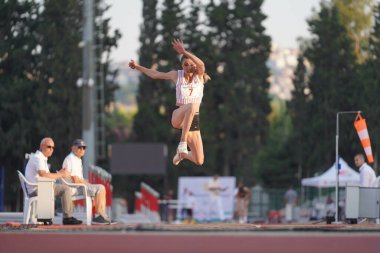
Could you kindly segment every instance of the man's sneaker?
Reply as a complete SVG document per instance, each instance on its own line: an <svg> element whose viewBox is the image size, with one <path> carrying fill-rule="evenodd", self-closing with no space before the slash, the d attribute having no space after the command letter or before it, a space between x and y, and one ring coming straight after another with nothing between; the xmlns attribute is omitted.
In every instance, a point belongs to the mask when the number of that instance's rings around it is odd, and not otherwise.
<svg viewBox="0 0 380 253"><path fill-rule="evenodd" d="M101 215L98 216L94 218L93 217L92 224L107 225L111 223Z"/></svg>
<svg viewBox="0 0 380 253"><path fill-rule="evenodd" d="M118 222L114 220L107 216L103 216L104 219L108 221L108 224L113 225L118 223Z"/></svg>
<svg viewBox="0 0 380 253"><path fill-rule="evenodd" d="M178 151L178 149L174 157L173 158L173 163L176 167L182 160L182 159L181 155Z"/></svg>
<svg viewBox="0 0 380 253"><path fill-rule="evenodd" d="M117 221L110 219L108 219L108 224L113 225L117 224Z"/></svg>
<svg viewBox="0 0 380 253"><path fill-rule="evenodd" d="M67 217L69 218L63 218L63 222L62 220L63 225L78 225L82 224L82 221L75 219L77 218L71 217Z"/></svg>

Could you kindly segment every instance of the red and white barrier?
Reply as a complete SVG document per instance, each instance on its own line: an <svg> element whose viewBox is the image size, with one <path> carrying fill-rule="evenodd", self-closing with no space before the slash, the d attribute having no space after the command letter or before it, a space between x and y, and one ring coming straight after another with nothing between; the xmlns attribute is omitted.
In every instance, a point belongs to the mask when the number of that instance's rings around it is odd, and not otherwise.
<svg viewBox="0 0 380 253"><path fill-rule="evenodd" d="M141 192L135 192L135 209L134 207L135 213L141 213L142 211L142 196Z"/></svg>
<svg viewBox="0 0 380 253"><path fill-rule="evenodd" d="M148 185L146 183L142 182L140 192L141 190L141 212L147 216L152 222L160 222L159 207L159 193L152 188Z"/></svg>
<svg viewBox="0 0 380 253"><path fill-rule="evenodd" d="M105 188L106 192L106 211L109 216L111 216L112 198L113 187L112 184L112 176L110 173L103 169L99 167L95 166L90 166L89 168L88 175L89 183L94 184L103 184Z"/></svg>

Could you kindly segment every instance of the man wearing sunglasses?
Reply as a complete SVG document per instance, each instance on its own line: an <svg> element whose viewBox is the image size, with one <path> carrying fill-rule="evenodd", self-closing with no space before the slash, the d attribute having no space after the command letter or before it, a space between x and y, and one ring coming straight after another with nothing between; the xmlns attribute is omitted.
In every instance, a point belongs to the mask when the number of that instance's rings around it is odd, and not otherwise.
<svg viewBox="0 0 380 253"><path fill-rule="evenodd" d="M47 161L49 157L53 154L54 148L54 142L51 137L43 138L40 144L40 149L35 152L29 159L25 169L25 176L27 180L33 183L37 183L40 177L45 177L55 179L65 178L69 177L69 173L66 169L62 169L55 173L51 173L49 169ZM63 213L63 219L62 223L65 225L77 225L82 224L82 221L78 220L72 216L73 210L73 206L70 187L60 184L54 184L54 193L55 197L61 197ZM27 186L27 190L30 196L37 196L37 186Z"/></svg>
<svg viewBox="0 0 380 253"><path fill-rule="evenodd" d="M77 139L73 141L71 148L71 152L65 159L63 163L62 167L66 169L71 177L69 181L76 183L82 183L87 185L87 194L93 198L95 207L95 213L96 217L93 219L92 224L110 224L115 222L110 220L106 214L105 210L106 202L106 193L104 185L100 184L90 184L83 176L83 172L82 157L84 156L86 149L86 145L82 139ZM76 191L72 194L82 194Z"/></svg>

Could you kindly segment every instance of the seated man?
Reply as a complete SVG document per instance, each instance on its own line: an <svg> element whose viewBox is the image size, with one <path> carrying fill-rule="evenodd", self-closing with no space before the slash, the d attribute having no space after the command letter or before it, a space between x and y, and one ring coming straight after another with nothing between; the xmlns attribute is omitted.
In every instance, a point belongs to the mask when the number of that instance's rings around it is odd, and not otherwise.
<svg viewBox="0 0 380 253"><path fill-rule="evenodd" d="M63 163L63 168L67 169L68 172L71 177L71 182L78 183L82 183L87 185L87 194L93 198L95 207L95 212L97 216L93 219L92 224L108 224L115 223L110 220L106 214L105 210L106 200L106 194L105 187L101 184L90 184L83 176L83 171L82 158L85 154L86 146L82 139L76 139L72 144L71 148L71 152L65 159Z"/></svg>
<svg viewBox="0 0 380 253"><path fill-rule="evenodd" d="M62 169L56 173L50 173L47 162L48 159L52 154L54 150L54 143L52 139L48 137L41 140L39 151L38 149L35 154L31 156L26 166L25 172L25 176L27 180L33 183L37 183L39 177L45 177L55 179L70 177L68 171L64 169ZM77 218L72 217L73 207L71 196L71 191L70 187L63 185L55 184L54 189L54 193L55 197L61 197L63 213L63 225L75 225L82 224L82 221L75 219ZM27 186L27 189L31 196L37 196L37 186Z"/></svg>

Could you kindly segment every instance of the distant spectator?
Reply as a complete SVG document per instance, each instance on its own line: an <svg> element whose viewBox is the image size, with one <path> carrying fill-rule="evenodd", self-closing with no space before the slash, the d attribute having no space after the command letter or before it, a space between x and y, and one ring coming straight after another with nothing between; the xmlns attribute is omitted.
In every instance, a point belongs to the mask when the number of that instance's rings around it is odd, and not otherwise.
<svg viewBox="0 0 380 253"><path fill-rule="evenodd" d="M356 166L359 170L360 174L360 186L363 187L376 187L376 176L374 171L365 161L364 155L360 153L355 155L354 160Z"/></svg>
<svg viewBox="0 0 380 253"><path fill-rule="evenodd" d="M235 196L236 203L235 210L238 222L242 224L247 223L248 217L248 209L250 196L250 192L248 188L246 187L242 181L240 181L238 185L238 187L236 191Z"/></svg>
<svg viewBox="0 0 380 253"><path fill-rule="evenodd" d="M295 208L297 204L298 200L298 196L296 191L294 190L292 186L289 186L289 187L284 196L285 208L285 221L289 223L294 221L295 217Z"/></svg>
<svg viewBox="0 0 380 253"><path fill-rule="evenodd" d="M226 187L221 187L220 182L219 175L214 175L212 179L208 182L208 189L210 193L210 197L209 210L208 219L210 220L212 211L216 208L215 212L216 211L220 221L224 221L225 217L223 208L222 203L221 192L226 190L228 188Z"/></svg>
<svg viewBox="0 0 380 253"><path fill-rule="evenodd" d="M335 211L336 207L334 201L330 195L329 195L326 201L326 215L327 217L331 217L335 215L336 209Z"/></svg>
<svg viewBox="0 0 380 253"><path fill-rule="evenodd" d="M194 212L196 204L196 200L193 193L189 190L187 190L186 195L185 201L184 216L184 224L195 224L194 216Z"/></svg>
<svg viewBox="0 0 380 253"><path fill-rule="evenodd" d="M171 207L171 201L173 200L174 194L173 190L169 189L171 190L168 190L163 199L164 201L162 208L162 216L163 220L169 223L172 223L174 218L174 211Z"/></svg>

